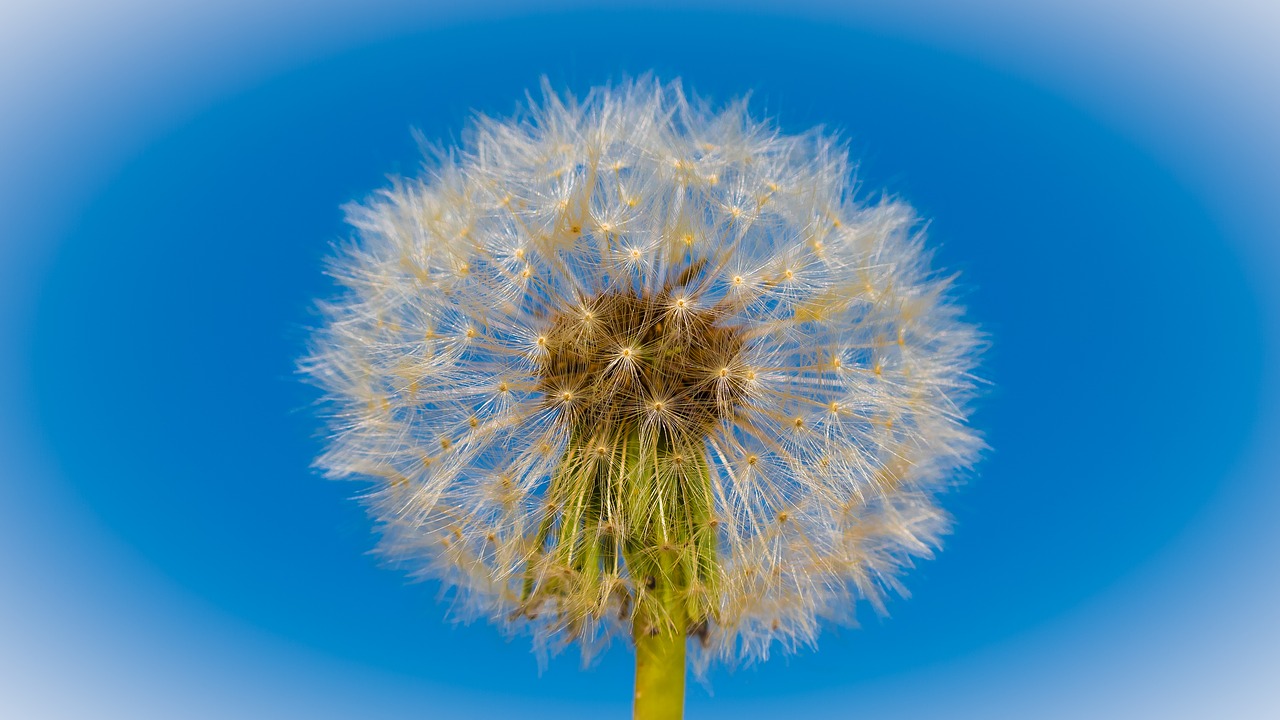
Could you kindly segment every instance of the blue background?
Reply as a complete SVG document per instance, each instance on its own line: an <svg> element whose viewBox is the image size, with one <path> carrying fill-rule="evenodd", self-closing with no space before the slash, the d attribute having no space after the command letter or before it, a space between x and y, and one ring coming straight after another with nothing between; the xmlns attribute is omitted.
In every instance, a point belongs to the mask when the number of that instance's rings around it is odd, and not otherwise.
<svg viewBox="0 0 1280 720"><path fill-rule="evenodd" d="M751 92L753 109L793 133L821 124L847 138L866 198L886 191L913 204L926 219L939 266L959 271L968 315L991 336L980 374L990 382L973 420L992 448L971 477L945 500L957 523L941 554L906 576L913 597L893 600L888 619L860 609L861 628L825 628L816 650L738 671L714 670L708 686L691 685L691 708L714 708L719 701L824 694L952 662L1025 634L1101 594L1168 547L1214 502L1238 466L1257 422L1265 366L1261 311L1242 259L1203 200L1138 143L1060 96L977 62L922 44L828 23L761 15L587 12L479 22L382 41L319 59L226 96L148 142L69 221L41 287L24 349L35 424L77 503L180 591L271 637L410 684L420 681L519 701L595 703L621 717L628 707L631 657L620 645L586 671L570 653L540 670L525 638L507 639L492 625L452 625L436 583L411 584L368 554L375 537L354 496L361 486L321 480L308 466L324 444L311 389L293 371L314 316L312 301L336 292L321 270L331 242L347 237L339 206L421 166L411 127L443 145L456 143L472 111L506 116L542 76L573 92L650 70L718 103Z"/></svg>

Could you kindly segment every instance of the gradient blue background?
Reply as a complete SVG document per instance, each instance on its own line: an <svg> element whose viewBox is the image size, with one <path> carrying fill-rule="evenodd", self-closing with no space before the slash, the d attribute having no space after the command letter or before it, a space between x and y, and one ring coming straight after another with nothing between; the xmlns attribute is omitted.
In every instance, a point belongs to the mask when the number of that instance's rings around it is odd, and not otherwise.
<svg viewBox="0 0 1280 720"><path fill-rule="evenodd" d="M506 115L542 75L571 92L651 70L717 102L751 92L753 109L793 133L821 123L848 139L866 195L897 194L928 217L938 265L961 271L965 303L992 340L981 373L991 384L974 419L993 448L970 480L945 500L957 524L942 553L907 577L912 599L892 601L888 619L860 611L861 628L827 628L817 650L712 677L690 691L690 717L771 717L791 707L834 717L1050 716L1053 697L1105 692L1127 674L1161 692L1157 664L1194 657L1195 643L1174 652L1133 633L1130 617L1181 616L1151 633L1164 641L1273 588L1273 541L1242 534L1275 494L1255 457L1272 438L1274 310L1256 237L1274 237L1242 207L1225 208L1161 127L1135 134L1130 114L1100 112L1079 97L981 55L880 26L777 14L638 10L499 15L362 35L358 41L247 69L201 93L189 87L182 111L95 140L104 161L66 164L57 182L29 183L9 219L13 242L48 247L13 306L11 436L4 535L13 584L6 606L10 678L61 667L121 692L99 715L426 717L627 713L632 659L622 646L585 671L571 653L540 670L525 638L507 639L489 625L453 626L436 584L411 584L370 557L370 524L352 498L360 485L322 481L308 467L322 443L309 389L293 374L316 299L334 292L321 270L329 243L347 236L338 206L420 166L410 129L452 145L472 111ZM14 681L22 717L63 717L71 706L38 702ZM1237 710L1268 716L1263 686ZM1200 596L1226 574L1239 585L1220 598ZM1257 616L1254 637L1274 637L1274 614ZM1160 698L1128 694L1129 707L1153 709ZM40 147L12 143L16 156L40 161ZM1083 671L1112 657L1113 673ZM237 55L231 43L209 57ZM1215 667L1234 657L1219 647Z"/></svg>

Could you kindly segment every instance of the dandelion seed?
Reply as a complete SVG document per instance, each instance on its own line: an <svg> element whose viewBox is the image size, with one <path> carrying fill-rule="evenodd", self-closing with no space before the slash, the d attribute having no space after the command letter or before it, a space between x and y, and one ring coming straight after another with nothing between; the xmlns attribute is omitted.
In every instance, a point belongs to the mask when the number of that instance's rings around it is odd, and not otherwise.
<svg viewBox="0 0 1280 720"><path fill-rule="evenodd" d="M382 531L381 551L461 591L464 608L533 635L542 650L577 645L587 659L614 638L629 638L637 650L637 717L680 708L687 650L698 673L713 661L752 661L812 644L823 621L846 621L859 598L880 609L914 559L929 556L947 525L936 499L955 474L971 465L981 444L966 424L979 336L948 295L948 279L929 269L913 211L895 200L865 206L853 201L845 150L819 131L790 136L749 116L742 102L717 111L688 99L678 86L643 80L596 91L579 101L550 92L520 121L480 118L466 147L418 180L403 180L347 211L358 239L331 264L346 293L323 307L325 318L302 369L324 388L332 410L333 440L317 463L333 477L359 476L375 483L367 502Z"/></svg>

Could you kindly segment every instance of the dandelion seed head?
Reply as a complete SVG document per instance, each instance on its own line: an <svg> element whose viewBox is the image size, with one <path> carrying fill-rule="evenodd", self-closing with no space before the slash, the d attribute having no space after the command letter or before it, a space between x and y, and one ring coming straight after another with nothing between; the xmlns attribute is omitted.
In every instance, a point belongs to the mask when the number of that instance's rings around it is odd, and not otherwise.
<svg viewBox="0 0 1280 720"><path fill-rule="evenodd" d="M324 321L301 368L325 390L332 440L317 464L333 477L360 477L373 483L365 501L381 529L380 551L418 576L438 579L461 593L461 607L514 629L529 629L543 649L579 645L586 656L636 628L673 628L694 638L695 665L757 660L812 644L823 621L847 622L859 598L881 611L914 560L931 556L948 524L936 498L974 459L981 444L966 422L980 337L951 296L950 279L931 270L915 214L901 201L858 202L845 148L818 130L791 136L749 115L743 102L716 109L687 97L679 86L645 79L593 91L581 101L550 91L513 119L479 118L462 146L419 179L401 179L347 210L356 237L329 264L343 294L322 306ZM664 587L679 596L679 613L660 601Z"/></svg>

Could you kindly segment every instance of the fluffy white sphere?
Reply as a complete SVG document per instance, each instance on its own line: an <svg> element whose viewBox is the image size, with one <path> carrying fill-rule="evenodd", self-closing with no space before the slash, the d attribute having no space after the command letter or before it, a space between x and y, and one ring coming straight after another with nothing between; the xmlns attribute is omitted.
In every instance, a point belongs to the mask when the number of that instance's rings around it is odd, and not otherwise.
<svg viewBox="0 0 1280 720"><path fill-rule="evenodd" d="M383 530L382 552L459 589L463 606L532 632L549 647L578 640L587 652L611 636L633 632L644 609L695 637L700 660L766 657L775 641L788 651L815 638L820 619L849 620L859 595L882 609L883 595L913 558L928 556L947 523L934 498L981 446L965 423L979 336L947 294L948 280L932 271L912 209L899 202L858 203L846 150L819 130L792 136L749 116L743 103L714 111L686 98L680 87L645 80L594 91L580 102L550 92L518 119L477 119L462 148L436 159L422 178L399 181L348 211L358 236L330 264L346 292L321 308L325 318L302 368L325 389L332 412L332 444L317 463L333 476L373 479L366 501ZM655 603L655 586L676 594L680 612Z"/></svg>

